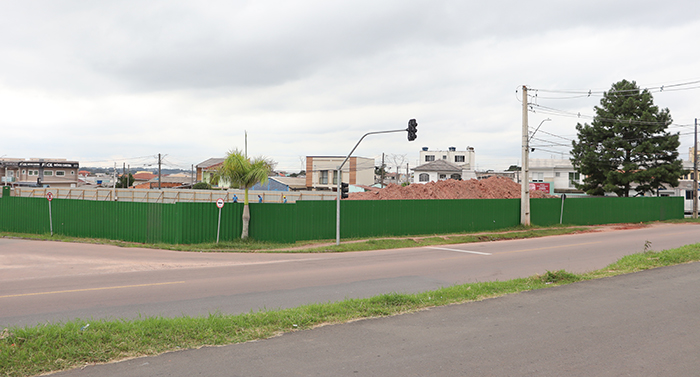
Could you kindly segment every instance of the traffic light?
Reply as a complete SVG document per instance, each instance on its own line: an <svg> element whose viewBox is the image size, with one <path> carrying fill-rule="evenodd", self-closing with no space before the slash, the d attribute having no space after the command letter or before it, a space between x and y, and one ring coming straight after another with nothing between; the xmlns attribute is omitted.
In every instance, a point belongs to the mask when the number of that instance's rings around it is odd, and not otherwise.
<svg viewBox="0 0 700 377"><path fill-rule="evenodd" d="M344 182L341 182L341 199L345 199L348 198L349 194L349 184Z"/></svg>
<svg viewBox="0 0 700 377"><path fill-rule="evenodd" d="M408 123L408 129L407 127L408 136L408 140L411 141L415 140L417 136L417 122L415 119L411 119Z"/></svg>

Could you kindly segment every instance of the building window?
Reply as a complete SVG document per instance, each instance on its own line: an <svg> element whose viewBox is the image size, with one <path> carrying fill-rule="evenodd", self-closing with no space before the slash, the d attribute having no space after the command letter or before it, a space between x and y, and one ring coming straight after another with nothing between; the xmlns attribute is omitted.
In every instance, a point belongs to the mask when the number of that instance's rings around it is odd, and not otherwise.
<svg viewBox="0 0 700 377"><path fill-rule="evenodd" d="M428 162L435 161L435 156L433 155L426 155L425 158L425 162Z"/></svg>
<svg viewBox="0 0 700 377"><path fill-rule="evenodd" d="M339 171L335 170L333 172L333 185L337 185L338 183L338 172ZM342 171L341 173L341 183L342 181Z"/></svg>
<svg viewBox="0 0 700 377"><path fill-rule="evenodd" d="M558 178L560 177L560 172L555 172L555 177Z"/></svg>
<svg viewBox="0 0 700 377"><path fill-rule="evenodd" d="M693 198L693 190L686 190L685 193L686 200L692 200Z"/></svg>
<svg viewBox="0 0 700 377"><path fill-rule="evenodd" d="M575 187L574 183L578 183L580 180L580 173L578 172L570 172L568 173L569 177L569 187Z"/></svg>
<svg viewBox="0 0 700 377"><path fill-rule="evenodd" d="M71 175L75 175L75 171L71 171Z"/></svg>
<svg viewBox="0 0 700 377"><path fill-rule="evenodd" d="M56 171L56 176L65 176L65 171Z"/></svg>
<svg viewBox="0 0 700 377"><path fill-rule="evenodd" d="M26 175L26 171L27 170L23 169L21 174L24 175Z"/></svg>
<svg viewBox="0 0 700 377"><path fill-rule="evenodd" d="M446 154L445 156L444 154L442 157L443 160L446 160L447 158Z"/></svg>
<svg viewBox="0 0 700 377"><path fill-rule="evenodd" d="M44 171L43 175L46 176L53 176L53 171L48 170L50 171Z"/></svg>
<svg viewBox="0 0 700 377"><path fill-rule="evenodd" d="M455 161L456 163L460 163L461 161L461 163L465 162L465 156L461 155L457 155L459 156L455 156Z"/></svg>
<svg viewBox="0 0 700 377"><path fill-rule="evenodd" d="M9 172L8 170L8 176L10 177L14 177L14 171L10 170Z"/></svg>
<svg viewBox="0 0 700 377"><path fill-rule="evenodd" d="M454 180L461 180L461 175L456 173L455 173L453 174L452 174L450 178Z"/></svg>
<svg viewBox="0 0 700 377"><path fill-rule="evenodd" d="M34 176L38 175L38 171L33 170L29 170L28 173L29 176Z"/></svg>
<svg viewBox="0 0 700 377"><path fill-rule="evenodd" d="M534 172L533 174L532 172L532 177L531 182L544 182L544 173L542 172Z"/></svg>
<svg viewBox="0 0 700 377"><path fill-rule="evenodd" d="M429 174L425 173L421 173L419 176L419 182L428 182L429 180Z"/></svg>
<svg viewBox="0 0 700 377"><path fill-rule="evenodd" d="M444 180L446 179L446 175L444 174L439 174L439 178L440 180Z"/></svg>
<svg viewBox="0 0 700 377"><path fill-rule="evenodd" d="M319 184L326 185L324 184L328 184L328 171L326 170L322 170L321 172L320 170Z"/></svg>

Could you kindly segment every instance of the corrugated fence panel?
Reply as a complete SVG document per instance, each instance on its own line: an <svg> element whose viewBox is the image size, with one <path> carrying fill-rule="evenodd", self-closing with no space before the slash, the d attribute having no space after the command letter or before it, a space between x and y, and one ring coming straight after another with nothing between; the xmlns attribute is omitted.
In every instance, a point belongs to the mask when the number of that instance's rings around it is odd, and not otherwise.
<svg viewBox="0 0 700 377"><path fill-rule="evenodd" d="M11 232L42 234L50 232L49 213L48 200L41 198L15 198L5 194L0 201L0 229L4 231Z"/></svg>
<svg viewBox="0 0 700 377"><path fill-rule="evenodd" d="M296 240L313 240L334 239L336 227L336 201L305 201L298 201L294 204L296 207L296 233L297 231Z"/></svg>
<svg viewBox="0 0 700 377"><path fill-rule="evenodd" d="M283 203L273 203L257 204L250 204L250 214L251 216L249 234L251 238L258 240L263 240L277 242L295 242L297 239L297 213L295 204Z"/></svg>
<svg viewBox="0 0 700 377"><path fill-rule="evenodd" d="M51 202L54 233L80 237L104 238L147 243L199 243L216 241L218 209L214 203L179 203L173 204L56 199ZM480 200L402 200L380 201L341 201L341 238L435 234L482 231L506 228L520 224L520 199L484 199ZM335 201L299 201L295 203L251 203L250 237L260 241L293 242L297 240L335 239L336 205ZM564 201L563 223L579 225L678 219L683 218L683 197L646 197L628 198L606 197L602 198L569 198ZM4 195L0 200L0 231L43 234L49 232L49 204L45 198L27 198ZM532 223L536 225L551 225L559 223L561 199L531 199ZM227 203L222 210L220 239L224 241L240 238L243 203Z"/></svg>
<svg viewBox="0 0 700 377"><path fill-rule="evenodd" d="M634 197L630 198L616 197L574 198L564 199L562 224L588 225L614 223L637 222L676 219L684 218L683 197ZM531 199L532 224L544 226L558 224L561 215L562 201L558 199Z"/></svg>
<svg viewBox="0 0 700 377"><path fill-rule="evenodd" d="M559 224L561 211L561 199L549 198L551 199L531 199L530 203L531 211L531 223L534 225L547 226ZM564 209L567 210L567 204L576 199L565 199ZM518 205L518 211L520 211L520 205ZM514 199L516 200L520 201L520 199Z"/></svg>
<svg viewBox="0 0 700 377"><path fill-rule="evenodd" d="M509 199L487 199L485 200L398 200L376 201L346 201L341 203L341 238L348 238L374 236L390 236L449 233L491 230L514 226L519 223L519 200Z"/></svg>
<svg viewBox="0 0 700 377"><path fill-rule="evenodd" d="M616 197L606 197L604 198L586 198L566 199L564 206L564 223L571 224L598 224L651 221L657 220L680 219L684 217L682 197L636 197L632 198Z"/></svg>
<svg viewBox="0 0 700 377"><path fill-rule="evenodd" d="M216 240L219 210L214 203L186 203L182 202L176 204L180 210L182 237L181 242L188 244L215 242ZM240 238L241 230L241 220L243 204L239 203L226 203L221 211L221 218L220 241L228 241Z"/></svg>

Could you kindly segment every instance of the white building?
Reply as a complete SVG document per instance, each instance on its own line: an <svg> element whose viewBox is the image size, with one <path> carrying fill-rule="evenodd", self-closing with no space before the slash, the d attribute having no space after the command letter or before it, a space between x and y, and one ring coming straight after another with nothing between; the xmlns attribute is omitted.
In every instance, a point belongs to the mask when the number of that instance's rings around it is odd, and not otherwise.
<svg viewBox="0 0 700 377"><path fill-rule="evenodd" d="M337 167L344 161L346 157L332 156L306 156L306 185L307 189L320 190L333 190L337 185ZM353 185L363 185L370 186L374 184L374 179L375 163L374 159L361 157L350 157L343 167L341 174L341 181Z"/></svg>
<svg viewBox="0 0 700 377"><path fill-rule="evenodd" d="M418 165L420 165L435 161L442 160L459 166L465 170L474 170L475 166L475 152L473 147L468 147L464 150L459 151L454 147L449 147L448 150L438 150L432 151L427 147L423 147L420 153Z"/></svg>
<svg viewBox="0 0 700 377"><path fill-rule="evenodd" d="M472 170L467 170L465 166L459 166L453 163L440 159L419 166L413 169L413 183L420 183L424 184L430 182L434 182L451 179L458 180L466 180L476 178L476 173Z"/></svg>
<svg viewBox="0 0 700 377"><path fill-rule="evenodd" d="M549 186L549 194L576 193L584 193L575 187L574 183L582 183L582 177L580 173L576 172L570 160L566 159L529 159L529 182L538 184L536 189L540 189Z"/></svg>

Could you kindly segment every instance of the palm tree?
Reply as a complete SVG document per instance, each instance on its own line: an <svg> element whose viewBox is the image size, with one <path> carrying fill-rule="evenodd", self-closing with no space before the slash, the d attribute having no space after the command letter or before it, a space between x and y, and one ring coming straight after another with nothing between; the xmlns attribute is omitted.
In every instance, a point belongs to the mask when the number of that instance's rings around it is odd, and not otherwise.
<svg viewBox="0 0 700 377"><path fill-rule="evenodd" d="M248 238L249 232L249 223L250 219L248 190L259 182L263 183L267 182L269 173L273 170L273 162L261 156L251 160L241 151L236 149L229 152L225 160L212 175L212 183L217 184L221 180L227 180L235 188L242 188L245 190L244 201L244 208L242 218L242 231L241 238L244 239Z"/></svg>

